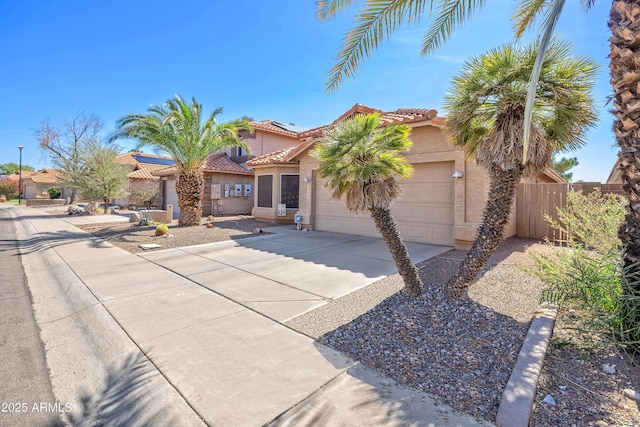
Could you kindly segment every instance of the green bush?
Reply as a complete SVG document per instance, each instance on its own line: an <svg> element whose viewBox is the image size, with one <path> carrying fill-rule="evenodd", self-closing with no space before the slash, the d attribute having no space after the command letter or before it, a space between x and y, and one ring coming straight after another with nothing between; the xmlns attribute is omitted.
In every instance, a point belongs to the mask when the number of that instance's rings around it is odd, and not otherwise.
<svg viewBox="0 0 640 427"><path fill-rule="evenodd" d="M535 265L530 269L547 284L548 288L543 294L543 300L558 302L570 302L582 306L587 314L585 319L592 332L608 333L619 346L640 351L640 297L634 289L640 289L640 277L631 277L631 269L623 269L623 249L617 237L617 231L624 218L626 201L620 196L609 194L603 195L599 190L585 196L580 192L568 194L566 208L557 210L559 221L546 218L552 228L566 233L568 248L558 248L551 242L546 242L553 250L542 252L530 252Z"/></svg>
<svg viewBox="0 0 640 427"><path fill-rule="evenodd" d="M602 194L600 188L596 188L593 192L585 195L581 191L568 193L565 208L555 208L559 221L555 221L546 214L545 218L552 228L566 234L569 247L583 246L603 254L607 253L612 248L620 244L617 234L618 229L624 218L627 201L624 197L613 193Z"/></svg>
<svg viewBox="0 0 640 427"><path fill-rule="evenodd" d="M59 188L53 187L55 188L51 188L48 190L50 197L50 199L59 199L61 195L61 192Z"/></svg>

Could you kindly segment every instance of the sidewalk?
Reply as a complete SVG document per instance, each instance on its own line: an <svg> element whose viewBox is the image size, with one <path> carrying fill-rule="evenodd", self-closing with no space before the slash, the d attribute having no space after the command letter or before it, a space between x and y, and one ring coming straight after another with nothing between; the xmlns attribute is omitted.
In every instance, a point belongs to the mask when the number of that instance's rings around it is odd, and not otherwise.
<svg viewBox="0 0 640 427"><path fill-rule="evenodd" d="M228 263L235 257L244 259L245 286L260 274L270 281L267 265L256 267L245 259L253 238L243 239L247 248L226 247L227 261L211 254L210 244L186 251L162 251L144 257L133 255L93 237L67 222L30 208L14 208L15 221L37 319L45 345L54 392L59 403L71 405L72 411L63 415L73 424L92 425L96 423L120 424L245 426L276 425L309 425L466 426L487 425L435 403L428 395L402 387L279 323L289 317L343 291L337 279L346 273L334 267L323 270L322 263L305 261L305 248L290 244L288 254L277 254L296 275L313 264L313 276L336 275L328 296L311 288L293 290L288 284L271 288L270 292L290 291L277 301L278 310L254 300L254 307L224 290L237 291L233 285L238 273L224 275L236 267ZM206 287L198 279L210 280L209 274L217 278ZM308 292L302 300L292 295L297 292ZM162 264L174 261L169 270ZM269 313L284 313L281 319ZM335 250L328 247L323 256Z"/></svg>

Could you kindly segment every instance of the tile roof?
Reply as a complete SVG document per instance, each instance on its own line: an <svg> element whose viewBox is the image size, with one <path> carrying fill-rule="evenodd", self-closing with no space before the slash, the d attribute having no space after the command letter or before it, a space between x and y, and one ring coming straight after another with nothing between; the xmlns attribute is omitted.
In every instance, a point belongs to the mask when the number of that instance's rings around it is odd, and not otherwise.
<svg viewBox="0 0 640 427"><path fill-rule="evenodd" d="M32 181L36 183L51 184L56 184L60 182L63 178L63 172L53 169L43 169L42 171L33 174L29 177ZM24 181L24 174L23 179Z"/></svg>
<svg viewBox="0 0 640 427"><path fill-rule="evenodd" d="M257 157L248 161L247 160L247 165L251 167L263 165L274 164L280 164L289 163L287 158L290 153L294 151L295 147L291 147L283 149L268 154Z"/></svg>
<svg viewBox="0 0 640 427"><path fill-rule="evenodd" d="M39 172L33 171L29 171L23 170L22 173L22 178L23 180ZM16 173L5 176L7 177L11 180L19 181L20 177L20 173L16 171Z"/></svg>
<svg viewBox="0 0 640 427"><path fill-rule="evenodd" d="M232 173L235 174L253 174L253 171L246 169L238 164L234 162L224 153L210 154L204 166L204 171L207 172Z"/></svg>
<svg viewBox="0 0 640 427"><path fill-rule="evenodd" d="M203 172L212 173L222 173L239 174L252 175L253 171L245 168L231 160L225 153L216 153L209 155L203 167ZM167 167L163 167L152 172L153 176L177 175L177 168L174 166L169 166Z"/></svg>
<svg viewBox="0 0 640 427"><path fill-rule="evenodd" d="M159 170L168 167L165 165L159 165L151 164L139 163L132 172L128 173L127 176L130 179L158 179L158 177L153 175L152 173Z"/></svg>
<svg viewBox="0 0 640 427"><path fill-rule="evenodd" d="M315 137L320 136L329 128L344 120L352 117L358 114L367 114L376 113L380 114L382 123L384 124L403 123L410 123L424 121L432 121L437 125L441 125L442 120L440 120L436 123L437 119L444 119L437 116L437 111L432 109L408 108L404 108L393 111L386 112L375 108L360 104L356 104L330 124L318 127L302 132L298 133L298 137L302 138L311 136Z"/></svg>
<svg viewBox="0 0 640 427"><path fill-rule="evenodd" d="M304 128L293 125L286 124L272 120L265 120L258 122L252 122L251 126L255 129L281 134L293 137L297 137L297 134L307 130Z"/></svg>

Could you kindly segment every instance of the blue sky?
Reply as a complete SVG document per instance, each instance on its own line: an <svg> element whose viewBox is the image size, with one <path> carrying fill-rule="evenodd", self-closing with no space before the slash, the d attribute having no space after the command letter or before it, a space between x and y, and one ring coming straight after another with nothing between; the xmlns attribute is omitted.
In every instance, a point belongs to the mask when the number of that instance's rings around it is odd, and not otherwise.
<svg viewBox="0 0 640 427"><path fill-rule="evenodd" d="M207 112L223 106L222 122L248 115L257 120L272 119L309 128L329 123L357 102L385 110L411 107L434 108L444 115L441 103L451 80L465 59L514 39L509 20L514 0L493 0L442 47L437 53L427 58L419 55L420 42L429 20L402 29L362 66L355 79L331 95L324 90L328 71L354 15L347 12L327 24L315 20L315 0L165 1L59 1L21 2L0 0L0 83L2 91L0 106L0 164L19 160L18 145L24 145L23 162L38 168L49 166L39 149L33 132L45 118L58 127L81 112L98 114L104 122L105 135L114 129L115 120L128 113L143 112L152 104L160 104L177 93L188 99L194 95ZM585 14L576 0L568 2L558 28L563 38L573 43L577 54L590 56L602 64L594 95L600 115L598 127L589 134L587 147L567 155L578 157L579 164L573 171L575 180L605 181L618 153L611 130L613 118L606 103L610 92L608 61L608 29L606 25L610 4L599 0L591 11ZM134 147L124 141L125 150Z"/></svg>

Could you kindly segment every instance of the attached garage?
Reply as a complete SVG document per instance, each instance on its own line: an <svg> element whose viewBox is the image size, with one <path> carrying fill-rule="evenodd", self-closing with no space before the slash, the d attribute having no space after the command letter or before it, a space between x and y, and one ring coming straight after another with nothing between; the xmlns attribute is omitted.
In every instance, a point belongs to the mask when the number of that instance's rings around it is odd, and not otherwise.
<svg viewBox="0 0 640 427"><path fill-rule="evenodd" d="M403 183L403 196L392 204L392 214L397 222L402 236L406 241L453 246L454 242L454 180L452 176L455 170L453 161L443 162L423 163L413 164L415 174ZM343 202L331 199L331 190L325 187L325 180L320 180L316 183L315 200L315 230L372 236L380 236L367 212L357 216L347 210Z"/></svg>

